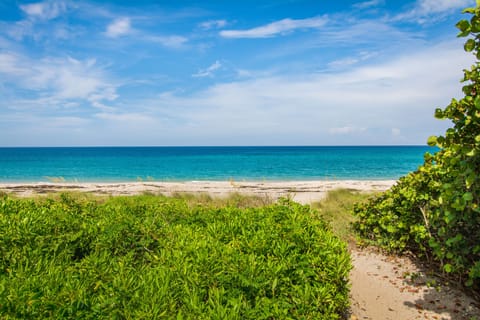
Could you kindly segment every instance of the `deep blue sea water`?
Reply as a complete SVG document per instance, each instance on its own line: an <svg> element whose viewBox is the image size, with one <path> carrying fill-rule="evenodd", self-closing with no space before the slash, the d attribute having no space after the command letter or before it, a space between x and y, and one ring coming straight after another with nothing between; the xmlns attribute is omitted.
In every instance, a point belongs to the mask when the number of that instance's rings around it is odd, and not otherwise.
<svg viewBox="0 0 480 320"><path fill-rule="evenodd" d="M61 177L68 182L121 182L143 180L168 181L223 180L233 179L238 181L283 180L301 180L396 179L417 168L423 161L423 155L426 151L433 153L436 149L424 146L368 146L336 147L322 146L320 147L76 147L54 148L0 148L0 182L38 182L52 180L52 177Z"/></svg>

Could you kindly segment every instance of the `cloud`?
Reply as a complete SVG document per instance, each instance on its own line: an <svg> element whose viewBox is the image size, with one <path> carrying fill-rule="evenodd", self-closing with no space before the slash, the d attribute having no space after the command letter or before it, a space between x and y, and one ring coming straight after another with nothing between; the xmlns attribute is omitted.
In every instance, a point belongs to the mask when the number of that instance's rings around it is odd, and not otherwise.
<svg viewBox="0 0 480 320"><path fill-rule="evenodd" d="M336 135L341 134L339 135L356 134L362 133L368 130L366 129L368 128L361 127L343 126L344 127L339 127L331 128L327 131L331 134Z"/></svg>
<svg viewBox="0 0 480 320"><path fill-rule="evenodd" d="M225 20L209 20L199 24L199 27L205 30L216 29L222 28L226 26L227 25L227 21Z"/></svg>
<svg viewBox="0 0 480 320"><path fill-rule="evenodd" d="M134 123L145 122L143 123L155 122L155 120L150 116L145 114L137 113L113 113L101 112L103 113L99 113L95 114L95 117L100 119L117 122L123 122Z"/></svg>
<svg viewBox="0 0 480 320"><path fill-rule="evenodd" d="M17 54L11 53L0 53L0 73L16 77L21 77L29 75L30 69L28 68L20 62L20 58Z"/></svg>
<svg viewBox="0 0 480 320"><path fill-rule="evenodd" d="M18 98L14 101L8 101L13 107L24 106L28 108L32 106L53 107L65 106L75 101L80 101L95 107L101 107L103 101L114 101L117 97L116 90L117 86L107 79L102 68L98 67L94 59L88 59L83 61L68 57L63 59L57 58L46 58L39 60L33 59L14 53L1 53L0 58L0 85L6 85L22 92L22 96L32 98Z"/></svg>
<svg viewBox="0 0 480 320"><path fill-rule="evenodd" d="M67 9L67 4L62 1L55 1L47 1L22 5L20 5L20 9L27 14L30 18L37 18L43 20L50 20L55 18L64 13Z"/></svg>
<svg viewBox="0 0 480 320"><path fill-rule="evenodd" d="M391 131L392 135L396 137L400 137L401 135L401 130L398 128L392 128Z"/></svg>
<svg viewBox="0 0 480 320"><path fill-rule="evenodd" d="M473 0L418 0L416 4L416 8L413 10L417 10L421 14L431 14L444 12L466 7L473 4Z"/></svg>
<svg viewBox="0 0 480 320"><path fill-rule="evenodd" d="M26 37L30 37L36 41L47 39L66 39L70 37L72 33L72 29L61 20L56 18L66 15L68 10L72 5L64 1L56 1L52 0L41 2L28 4L19 6L20 10L27 15L24 19L11 23L2 23L0 20L0 28L11 38L19 41Z"/></svg>
<svg viewBox="0 0 480 320"><path fill-rule="evenodd" d="M417 0L413 8L409 10L396 16L391 20L396 21L408 21L412 20L422 24L430 20L438 20L444 17L448 13L454 11L458 11L463 8L470 6L474 6L473 0Z"/></svg>
<svg viewBox="0 0 480 320"><path fill-rule="evenodd" d="M227 38L264 38L287 34L288 32L292 32L297 29L312 29L319 28L325 25L327 21L327 17L312 17L314 18L298 19L291 19L289 18L273 22L269 24L254 28L245 30L224 30L220 31L220 36Z"/></svg>
<svg viewBox="0 0 480 320"><path fill-rule="evenodd" d="M173 35L169 35L171 36L146 36L145 39L152 42L158 43L163 46L166 47L176 49L182 48L188 41L188 38L181 36Z"/></svg>
<svg viewBox="0 0 480 320"><path fill-rule="evenodd" d="M352 6L352 7L356 9L368 9L370 8L379 6L384 4L385 2L385 0L369 0L371 1L367 1L356 3Z"/></svg>
<svg viewBox="0 0 480 320"><path fill-rule="evenodd" d="M196 73L191 76L193 77L212 77L215 71L221 68L222 66L222 64L217 59L217 61L208 67L208 68L200 70Z"/></svg>
<svg viewBox="0 0 480 320"><path fill-rule="evenodd" d="M188 43L188 38L182 36L174 35L152 35L142 31L138 30L134 30L131 25L131 19L126 17L125 17L115 19L112 23L108 25L105 33L107 37L116 38L135 32L137 38L136 40L140 39L146 41L157 43L165 47L178 49L184 46L187 41Z"/></svg>
<svg viewBox="0 0 480 320"><path fill-rule="evenodd" d="M346 57L348 58L344 58L337 60L335 60L329 63L328 66L328 67L333 68L344 68L355 64L359 62L359 60L358 58L350 57Z"/></svg>
<svg viewBox="0 0 480 320"><path fill-rule="evenodd" d="M333 69L340 69L350 67L358 63L363 61L368 60L377 55L377 53L373 52L364 51L354 55L352 55L347 57L334 60L328 63L328 68Z"/></svg>
<svg viewBox="0 0 480 320"><path fill-rule="evenodd" d="M132 31L130 18L122 17L124 18L119 18L115 19L112 23L108 25L105 33L107 37L115 38L128 34Z"/></svg>

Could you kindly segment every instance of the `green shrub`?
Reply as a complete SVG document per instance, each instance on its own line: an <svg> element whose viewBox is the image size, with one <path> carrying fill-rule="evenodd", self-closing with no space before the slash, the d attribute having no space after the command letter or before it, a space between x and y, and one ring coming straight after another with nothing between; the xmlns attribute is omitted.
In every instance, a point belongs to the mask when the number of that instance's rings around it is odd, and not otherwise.
<svg viewBox="0 0 480 320"><path fill-rule="evenodd" d="M466 285L480 288L480 103L480 70L478 62L468 70L464 70L463 89L465 97L459 100L453 99L445 109L436 109L435 114L436 118L452 120L453 127L448 129L444 136L430 137L428 143L432 146L438 146L441 150L433 155L426 153L424 165L416 171L402 178L392 189L364 204L357 205L354 211L358 218L355 227L363 237L390 250L410 250L426 257L439 265L442 271L465 281ZM478 61L480 57L480 1L477 1L477 8L465 8L464 12L472 15L471 20L462 20L456 25L460 30L459 36L474 36L465 42L465 51L474 53Z"/></svg>
<svg viewBox="0 0 480 320"><path fill-rule="evenodd" d="M200 204L195 206L185 200L153 196L117 197L99 201L92 198L80 198L64 194L58 199L14 199L4 196L0 201L0 318L5 319L297 319L339 319L341 314L348 306L348 277L350 262L345 244L332 235L324 223L310 208L286 200L274 205L258 208L216 207Z"/></svg>

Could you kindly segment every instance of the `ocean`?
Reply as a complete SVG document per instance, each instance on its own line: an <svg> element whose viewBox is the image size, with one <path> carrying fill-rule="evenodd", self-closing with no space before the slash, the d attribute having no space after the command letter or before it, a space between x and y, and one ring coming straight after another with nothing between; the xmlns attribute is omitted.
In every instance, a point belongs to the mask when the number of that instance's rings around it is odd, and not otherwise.
<svg viewBox="0 0 480 320"><path fill-rule="evenodd" d="M295 147L84 147L0 148L0 182L94 182L166 181L202 181L206 180L219 181L225 180L246 181L329 180L379 180L396 179L414 170L423 163L423 153L428 152L436 152L435 148L424 146L343 146Z"/></svg>

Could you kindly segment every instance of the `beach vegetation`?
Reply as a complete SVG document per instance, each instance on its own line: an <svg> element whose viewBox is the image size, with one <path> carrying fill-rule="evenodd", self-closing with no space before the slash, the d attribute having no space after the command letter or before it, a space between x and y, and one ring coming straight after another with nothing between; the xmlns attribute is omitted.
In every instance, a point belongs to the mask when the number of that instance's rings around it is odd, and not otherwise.
<svg viewBox="0 0 480 320"><path fill-rule="evenodd" d="M353 230L353 224L356 220L356 217L352 214L352 210L355 204L361 201L365 201L372 194L346 189L338 189L327 192L325 198L318 202L312 204L312 208L316 209L323 220L330 224L330 226L335 234L343 240L349 243L353 243L356 241L355 237L355 233Z"/></svg>
<svg viewBox="0 0 480 320"><path fill-rule="evenodd" d="M274 204L245 208L241 201L222 206L211 205L209 199L193 199L186 195L169 198L163 196L147 195L124 197L100 197L63 193L54 197L18 198L2 195L0 201L0 319L340 319L348 306L348 276L351 266L345 243L335 236L327 225L312 208L283 199Z"/></svg>
<svg viewBox="0 0 480 320"><path fill-rule="evenodd" d="M428 138L428 145L438 147L439 151L433 154L427 153L424 157L424 164L415 171L403 177L389 190L365 203L359 204L353 209L358 219L354 228L368 241L391 251L411 251L433 263L446 275L476 289L480 289L480 104L480 1L477 1L477 7L464 9L464 13L469 15L468 19L462 20L456 25L460 32L459 37L468 37L464 46L465 51L470 52L476 57L477 61L470 69L464 70L463 85L464 97L458 100L453 98L447 108L435 110L435 118L451 120L453 126L442 135Z"/></svg>
<svg viewBox="0 0 480 320"><path fill-rule="evenodd" d="M213 197L208 193L201 193L203 192L195 193L176 192L172 194L172 197L179 199L185 200L190 206L205 205L218 208L226 207L249 208L261 207L271 205L275 203L275 200L271 197L267 195L247 195L236 192L229 193L227 196L221 197Z"/></svg>

